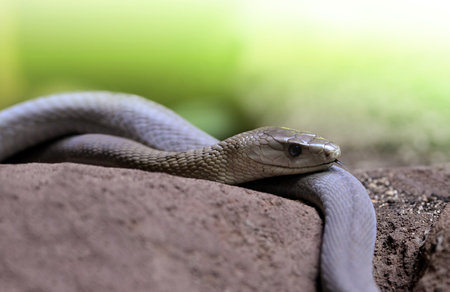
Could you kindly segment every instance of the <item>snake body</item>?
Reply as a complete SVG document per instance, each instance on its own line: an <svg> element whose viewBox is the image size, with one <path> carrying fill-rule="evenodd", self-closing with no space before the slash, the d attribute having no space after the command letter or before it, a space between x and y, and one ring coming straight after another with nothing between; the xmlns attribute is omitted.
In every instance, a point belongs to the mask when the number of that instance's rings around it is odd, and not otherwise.
<svg viewBox="0 0 450 292"><path fill-rule="evenodd" d="M137 96L105 92L82 92L49 96L22 103L0 112L0 161L8 159L21 151L45 142L31 151L21 153L18 160L50 162L68 161L109 166L136 168L153 171L162 171L178 175L200 178L231 184L246 183L248 187L264 190L278 195L307 200L319 207L325 215L325 221L321 259L321 283L324 291L378 291L372 276L372 260L376 229L376 222L373 206L364 188L359 181L346 171L331 165L341 153L337 145L313 134L285 128L266 127L239 134L223 141L219 141L198 129L165 107ZM301 174L320 170L324 171L310 174ZM85 133L96 133L76 136L68 136ZM267 178L281 175L285 177Z"/></svg>
<svg viewBox="0 0 450 292"><path fill-rule="evenodd" d="M373 247L375 242L376 232L376 218L373 206L364 187L355 177L348 172L336 166L333 166L321 172L291 176L277 177L246 183L244 187L275 194L288 198L305 200L320 208L325 218L323 241L321 251L321 282L324 291L379 291L372 276Z"/></svg>

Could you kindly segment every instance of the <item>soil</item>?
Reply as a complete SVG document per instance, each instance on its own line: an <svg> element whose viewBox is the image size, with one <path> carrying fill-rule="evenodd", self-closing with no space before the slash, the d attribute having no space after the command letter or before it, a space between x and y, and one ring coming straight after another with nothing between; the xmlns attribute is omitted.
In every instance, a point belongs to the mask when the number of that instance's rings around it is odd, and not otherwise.
<svg viewBox="0 0 450 292"><path fill-rule="evenodd" d="M382 291L412 291L418 282L423 276L424 272L433 273L431 269L427 268L429 264L429 259L423 257L425 243L433 241L436 235L431 231L443 213L450 213L450 208L445 209L446 203L450 201L450 166L441 167L408 167L385 169L370 171L359 171L354 173L367 189L376 210L378 226L374 260L374 275L377 283ZM450 260L439 267L449 272ZM448 224L446 234L450 235L450 224ZM450 291L450 285L447 285L443 291ZM427 289L418 291L436 291ZM444 283L435 283L439 286ZM450 253L449 248L445 252Z"/></svg>
<svg viewBox="0 0 450 292"><path fill-rule="evenodd" d="M64 163L51 165L45 164L0 165L0 291L316 291L318 287L318 270L322 223L316 209L303 203L237 187L205 181L175 177L165 174ZM450 199L450 166L392 168L367 171L351 171L365 185L376 209L378 229L374 260L374 278L382 291L450 291L450 208L445 206Z"/></svg>

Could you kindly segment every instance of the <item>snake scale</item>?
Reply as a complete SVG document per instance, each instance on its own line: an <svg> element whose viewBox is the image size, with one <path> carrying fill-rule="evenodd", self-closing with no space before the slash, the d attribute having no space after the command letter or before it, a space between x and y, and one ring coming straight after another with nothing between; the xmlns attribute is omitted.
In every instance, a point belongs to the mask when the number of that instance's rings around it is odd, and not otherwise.
<svg viewBox="0 0 450 292"><path fill-rule="evenodd" d="M53 95L32 100L8 108L0 112L0 161L43 162L61 162L65 161L118 167L137 168L150 171L161 171L183 176L206 179L229 184L236 184L290 198L306 200L319 208L324 215L325 222L321 252L320 274L322 290L327 291L378 291L372 275L372 263L376 231L376 221L374 209L365 189L359 181L348 172L333 165L341 153L337 145L312 133L277 127L266 127L239 134L223 141L219 141L200 130L167 108L136 95L106 92L79 92Z"/></svg>

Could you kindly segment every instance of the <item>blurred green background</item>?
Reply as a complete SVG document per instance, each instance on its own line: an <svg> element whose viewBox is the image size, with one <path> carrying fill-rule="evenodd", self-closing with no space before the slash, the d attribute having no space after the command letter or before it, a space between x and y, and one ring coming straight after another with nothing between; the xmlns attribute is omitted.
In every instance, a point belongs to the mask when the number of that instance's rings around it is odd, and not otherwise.
<svg viewBox="0 0 450 292"><path fill-rule="evenodd" d="M450 8L445 1L353 1L181 0L131 0L127 1L105 0L58 1L54 0L0 0L0 109L26 99L57 92L77 90L105 90L127 92L144 96L168 106L204 130L219 138L264 125L277 125L311 131L339 143L343 150L343 161L351 169L450 162Z"/></svg>

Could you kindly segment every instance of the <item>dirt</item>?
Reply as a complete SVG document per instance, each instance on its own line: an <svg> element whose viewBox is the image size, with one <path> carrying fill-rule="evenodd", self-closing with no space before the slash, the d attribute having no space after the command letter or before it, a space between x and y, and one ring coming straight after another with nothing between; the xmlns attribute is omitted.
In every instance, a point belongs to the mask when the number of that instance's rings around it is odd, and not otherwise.
<svg viewBox="0 0 450 292"><path fill-rule="evenodd" d="M245 189L211 182L176 177L157 173L71 164L27 164L23 165L0 165L0 291L314 291L318 288L318 270L322 223L317 210L303 203ZM374 260L374 278L382 291L450 291L450 208L445 207L450 198L450 166L437 167L408 167L353 172L366 187L376 209L378 229Z"/></svg>
<svg viewBox="0 0 450 292"><path fill-rule="evenodd" d="M423 252L424 244L429 240L430 234L444 210L446 203L450 201L450 167L407 167L354 172L355 176L361 181L366 188L373 202L376 211L378 224L374 260L374 275L377 283L382 291L412 291L422 275L427 263L425 259L419 260ZM445 291L450 291L450 286L447 285ZM450 266L450 260L444 266ZM450 229L446 233L450 235Z"/></svg>

